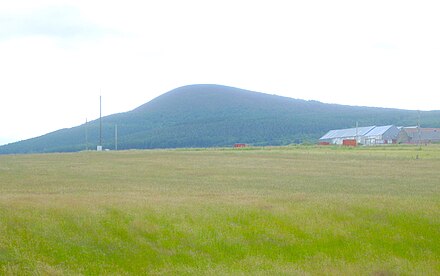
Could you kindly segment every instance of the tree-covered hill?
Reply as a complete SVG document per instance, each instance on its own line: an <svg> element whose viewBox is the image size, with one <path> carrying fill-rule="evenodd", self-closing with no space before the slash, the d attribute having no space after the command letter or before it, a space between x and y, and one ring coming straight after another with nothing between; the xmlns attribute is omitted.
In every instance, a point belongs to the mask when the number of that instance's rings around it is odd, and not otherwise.
<svg viewBox="0 0 440 276"><path fill-rule="evenodd" d="M217 85L191 85L174 89L131 111L103 117L103 147L114 149L114 127L118 125L118 149L129 149L230 146L235 143L246 143L256 145L282 145L307 141L313 142L331 129L353 127L358 121L360 126L371 125L416 125L418 121L418 111L326 104L315 101L307 101L249 91L236 88ZM0 153L70 152L96 148L99 140L99 121L95 120L87 124L68 129L63 129L38 137L0 147ZM422 126L440 127L440 111L421 112ZM86 128L88 133L88 146L85 138Z"/></svg>

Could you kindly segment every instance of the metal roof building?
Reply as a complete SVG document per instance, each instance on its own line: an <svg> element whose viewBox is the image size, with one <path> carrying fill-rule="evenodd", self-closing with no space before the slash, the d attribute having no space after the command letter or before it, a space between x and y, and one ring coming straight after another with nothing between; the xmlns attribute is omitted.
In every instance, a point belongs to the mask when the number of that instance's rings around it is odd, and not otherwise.
<svg viewBox="0 0 440 276"><path fill-rule="evenodd" d="M384 144L389 144L396 143L400 131L396 126L392 125L387 125L389 126L380 126L376 127L366 134L364 138L363 144L367 145Z"/></svg>
<svg viewBox="0 0 440 276"><path fill-rule="evenodd" d="M322 142L326 142L332 144L342 145L344 140L356 140L357 143L369 145L382 144L386 144L395 143L400 130L395 125L389 125L387 126L373 126L353 128L346 129L332 130L327 133L319 139L321 143Z"/></svg>
<svg viewBox="0 0 440 276"><path fill-rule="evenodd" d="M360 143L359 139L374 128L376 126L371 126L367 127L363 127L344 129L334 130L330 130L329 132L319 139L322 142L327 142L331 144L335 144L342 145L344 139L345 140L358 140L358 143Z"/></svg>
<svg viewBox="0 0 440 276"><path fill-rule="evenodd" d="M398 142L401 143L406 143L415 144L422 143L424 144L440 142L440 128L429 128L409 127L403 127L402 130L399 135Z"/></svg>

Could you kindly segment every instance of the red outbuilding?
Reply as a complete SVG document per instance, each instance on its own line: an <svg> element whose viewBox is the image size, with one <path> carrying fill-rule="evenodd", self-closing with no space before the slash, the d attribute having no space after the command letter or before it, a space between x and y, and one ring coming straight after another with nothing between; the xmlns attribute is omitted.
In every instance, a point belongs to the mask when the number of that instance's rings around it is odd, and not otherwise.
<svg viewBox="0 0 440 276"><path fill-rule="evenodd" d="M236 143L235 145L234 143L234 148L243 148L247 146L246 144L242 143Z"/></svg>
<svg viewBox="0 0 440 276"><path fill-rule="evenodd" d="M356 139L344 139L343 141L343 145L346 146L351 146L356 147L357 145L357 143Z"/></svg>

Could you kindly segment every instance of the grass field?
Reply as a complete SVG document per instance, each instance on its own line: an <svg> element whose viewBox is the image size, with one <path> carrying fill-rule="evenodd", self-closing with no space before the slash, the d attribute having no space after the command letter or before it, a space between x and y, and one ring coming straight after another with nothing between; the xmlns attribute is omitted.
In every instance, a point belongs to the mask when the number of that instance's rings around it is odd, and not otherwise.
<svg viewBox="0 0 440 276"><path fill-rule="evenodd" d="M384 147L351 149L328 147L298 147L252 149L164 150L61 154L0 156L0 275L52 275L197 274L251 274L412 275L440 275L440 147Z"/></svg>

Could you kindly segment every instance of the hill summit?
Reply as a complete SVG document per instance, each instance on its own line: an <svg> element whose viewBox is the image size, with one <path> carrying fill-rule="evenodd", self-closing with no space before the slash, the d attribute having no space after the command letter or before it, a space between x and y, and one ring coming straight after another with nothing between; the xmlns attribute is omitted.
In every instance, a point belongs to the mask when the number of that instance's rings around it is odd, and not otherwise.
<svg viewBox="0 0 440 276"><path fill-rule="evenodd" d="M128 112L103 117L103 147L114 149L114 126L118 124L118 149L176 148L185 147L215 147L230 146L236 143L245 143L255 145L283 145L308 141L314 142L330 129L353 127L357 122L361 125L391 124L398 125L416 125L419 114L415 111L380 108L347 106L295 99L251 91L221 85L199 84L176 88ZM99 121L95 120L87 124L68 129L63 129L35 138L6 145L0 147L0 153L70 152L96 148L99 138ZM440 111L422 112L422 122L432 127L440 127ZM86 128L88 132L88 144L86 144L85 135Z"/></svg>

